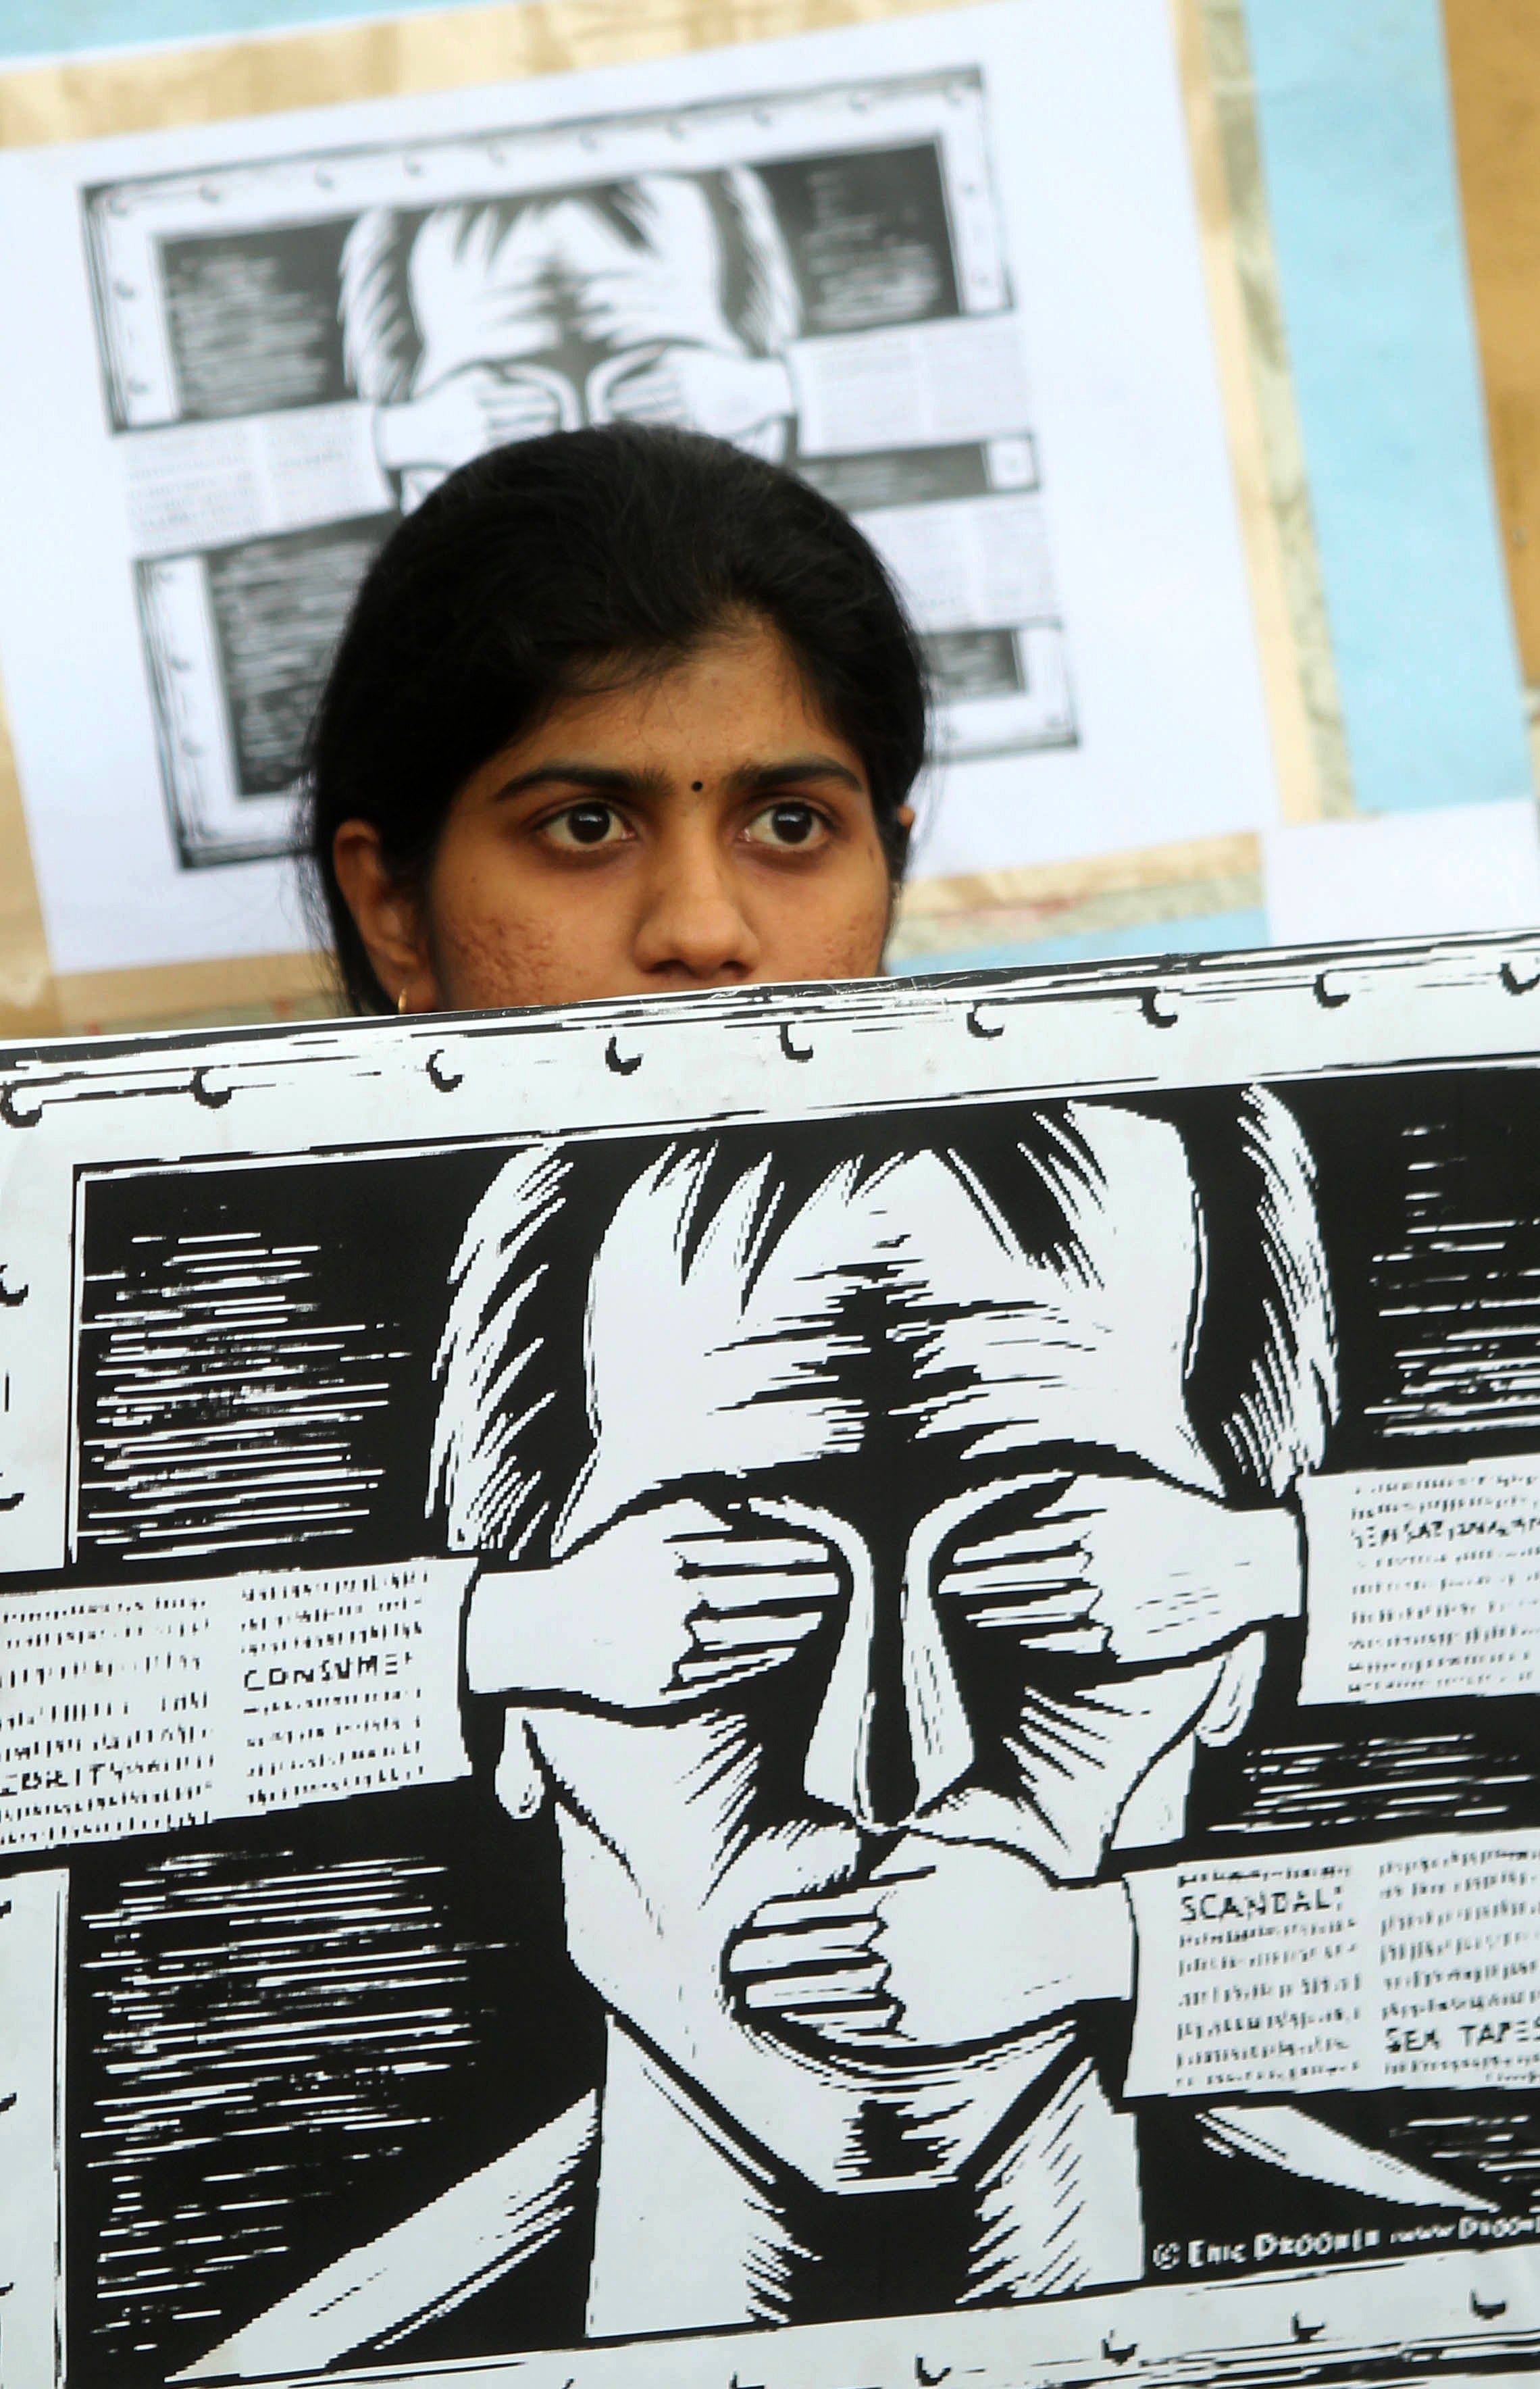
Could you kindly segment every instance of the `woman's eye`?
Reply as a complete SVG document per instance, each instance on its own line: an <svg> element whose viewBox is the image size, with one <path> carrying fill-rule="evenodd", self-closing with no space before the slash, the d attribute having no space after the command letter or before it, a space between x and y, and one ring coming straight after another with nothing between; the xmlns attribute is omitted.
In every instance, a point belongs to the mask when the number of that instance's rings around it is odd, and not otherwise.
<svg viewBox="0 0 1540 2389"><path fill-rule="evenodd" d="M818 841L826 825L818 811L808 804L794 800L784 800L765 808L749 822L746 834L755 842L780 848L806 847Z"/></svg>
<svg viewBox="0 0 1540 2389"><path fill-rule="evenodd" d="M624 822L614 807L601 801L589 801L569 807L541 824L541 833L558 847L592 849L620 840L626 835Z"/></svg>

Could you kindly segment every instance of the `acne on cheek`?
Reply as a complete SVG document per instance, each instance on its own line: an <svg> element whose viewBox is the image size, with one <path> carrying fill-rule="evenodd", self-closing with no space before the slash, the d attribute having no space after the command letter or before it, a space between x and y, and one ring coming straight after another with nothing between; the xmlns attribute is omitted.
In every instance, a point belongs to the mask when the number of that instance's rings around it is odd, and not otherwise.
<svg viewBox="0 0 1540 2389"><path fill-rule="evenodd" d="M559 938L550 921L474 916L456 919L452 926L439 922L433 939L436 973L445 1003L452 1009L477 1009L559 1001L571 977L570 967L564 968Z"/></svg>
<svg viewBox="0 0 1540 2389"><path fill-rule="evenodd" d="M823 960L807 972L799 971L795 976L846 980L874 977L881 969L885 921L874 925L867 938L848 939L831 949Z"/></svg>
<svg viewBox="0 0 1540 2389"><path fill-rule="evenodd" d="M872 976L879 969L889 924L889 907L885 891L884 900L856 913L830 921L816 944L806 925L800 927L798 938L799 955L796 968L786 977L845 979Z"/></svg>

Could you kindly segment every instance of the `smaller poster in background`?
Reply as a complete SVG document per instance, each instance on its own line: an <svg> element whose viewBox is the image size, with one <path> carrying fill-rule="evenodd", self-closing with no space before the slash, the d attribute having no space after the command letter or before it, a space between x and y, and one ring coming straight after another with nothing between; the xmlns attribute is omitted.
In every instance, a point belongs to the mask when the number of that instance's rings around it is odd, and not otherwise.
<svg viewBox="0 0 1540 2389"><path fill-rule="evenodd" d="M990 168L983 82L975 71L840 86L689 112L307 155L97 187L84 195L96 323L134 551L135 592L171 822L185 866L289 850L306 723L358 581L394 525L449 472L496 441L617 420L694 423L795 469L855 516L908 594L936 683L944 742L960 757L1073 743L1074 721L1025 375Z"/></svg>
<svg viewBox="0 0 1540 2389"><path fill-rule="evenodd" d="M303 730L352 592L390 530L453 466L498 441L619 418L693 425L791 466L854 515L896 574L915 613L937 687L939 772L923 871L1028 867L1157 841L1254 834L1274 816L1273 779L1212 352L1170 32L1160 0L1015 1L577 76L14 153L0 162L0 214L29 228L0 261L0 303L16 333L0 365L0 439L21 458L0 597L0 652L53 967L70 974L286 949L303 942L289 862Z"/></svg>

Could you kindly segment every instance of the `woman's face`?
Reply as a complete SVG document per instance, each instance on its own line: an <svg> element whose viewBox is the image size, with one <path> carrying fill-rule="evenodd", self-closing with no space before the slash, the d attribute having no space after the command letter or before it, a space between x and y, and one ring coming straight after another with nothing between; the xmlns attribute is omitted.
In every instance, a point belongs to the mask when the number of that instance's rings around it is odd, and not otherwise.
<svg viewBox="0 0 1540 2389"><path fill-rule="evenodd" d="M768 625L751 623L710 640L665 674L561 701L541 722L478 768L455 795L425 886L408 892L388 879L370 824L344 823L335 841L337 875L383 986L413 1011L521 1005L771 981L867 977L878 970L890 912L890 886L862 760L814 709L787 648Z"/></svg>

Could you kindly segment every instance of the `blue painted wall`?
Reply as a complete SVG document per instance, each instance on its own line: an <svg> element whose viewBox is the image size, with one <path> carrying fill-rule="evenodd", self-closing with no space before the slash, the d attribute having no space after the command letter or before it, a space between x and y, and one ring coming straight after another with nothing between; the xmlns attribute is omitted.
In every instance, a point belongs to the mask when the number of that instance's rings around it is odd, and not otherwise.
<svg viewBox="0 0 1540 2389"><path fill-rule="evenodd" d="M1436 0L1246 0L1267 195L1328 609L1358 806L1373 811L1524 797L1531 787L1515 647L1491 487L1483 409L1465 266L1441 18Z"/></svg>

